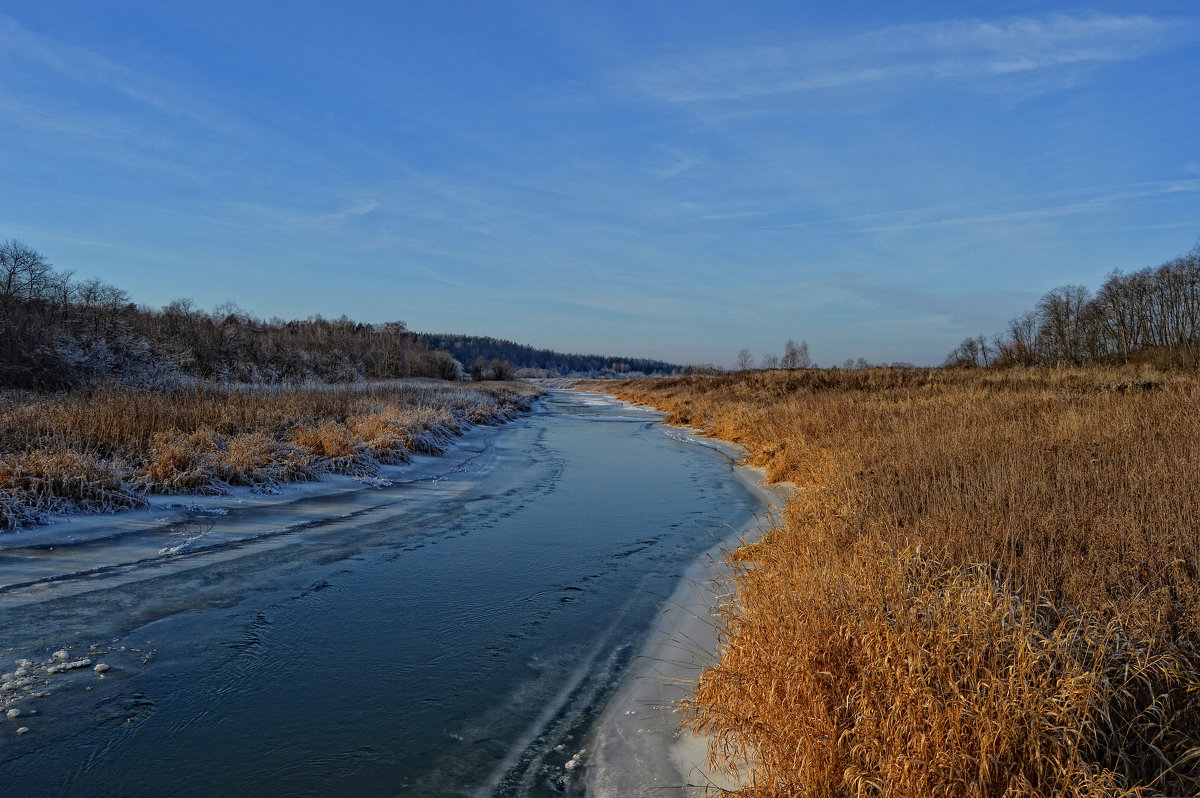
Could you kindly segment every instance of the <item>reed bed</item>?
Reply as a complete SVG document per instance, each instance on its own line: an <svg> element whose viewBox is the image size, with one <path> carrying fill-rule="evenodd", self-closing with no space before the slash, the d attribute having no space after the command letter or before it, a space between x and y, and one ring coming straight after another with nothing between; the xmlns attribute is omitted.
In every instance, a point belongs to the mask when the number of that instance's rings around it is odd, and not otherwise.
<svg viewBox="0 0 1200 798"><path fill-rule="evenodd" d="M222 493L237 485L270 491L282 483L313 479L326 472L373 477L381 465L407 462L413 454L440 454L454 437L472 424L498 424L529 408L540 391L520 383L453 384L430 381L410 380L340 386L316 385L287 389L200 383L167 391L145 391L112 386L61 394L0 393L0 529L38 523L53 514L75 511L111 512L143 505L151 493Z"/></svg>
<svg viewBox="0 0 1200 798"><path fill-rule="evenodd" d="M722 609L720 658L706 670L686 708L686 725L710 735L712 764L741 776L744 796L1177 796L1200 792L1200 378L1141 369L779 371L590 385L668 411L668 421L741 443L772 481L791 481L798 487L776 527L734 552L736 599Z"/></svg>

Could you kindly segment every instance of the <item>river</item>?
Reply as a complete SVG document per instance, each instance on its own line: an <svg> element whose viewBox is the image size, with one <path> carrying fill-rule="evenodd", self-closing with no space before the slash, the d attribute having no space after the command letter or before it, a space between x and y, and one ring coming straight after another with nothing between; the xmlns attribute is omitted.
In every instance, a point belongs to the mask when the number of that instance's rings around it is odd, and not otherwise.
<svg viewBox="0 0 1200 798"><path fill-rule="evenodd" d="M151 508L109 517L79 517L37 529L0 534L0 669L10 676L0 707L20 709L19 718L0 718L0 793L7 795L237 796L412 795L555 795L583 793L579 751L668 597L693 559L761 512L761 500L732 476L733 461L714 447L659 424L660 415L593 394L554 390L533 412L500 428L473 428L442 458L423 458L389 472L390 484L366 485L339 478L266 495L241 492L227 497L158 499ZM52 675L47 667L85 659L92 664Z"/></svg>

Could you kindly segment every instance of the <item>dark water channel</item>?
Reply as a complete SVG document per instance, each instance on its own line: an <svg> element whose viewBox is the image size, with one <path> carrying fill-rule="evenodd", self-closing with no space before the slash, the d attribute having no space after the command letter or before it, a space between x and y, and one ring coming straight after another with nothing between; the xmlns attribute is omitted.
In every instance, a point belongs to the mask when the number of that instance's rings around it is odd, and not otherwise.
<svg viewBox="0 0 1200 798"><path fill-rule="evenodd" d="M245 796L358 795L550 795L578 792L565 765L586 742L588 726L614 687L655 614L693 558L759 511L758 500L731 477L731 459L658 424L656 416L586 394L555 392L533 413L502 428L474 430L444 458L428 458L395 473L392 486L366 487L346 481L264 497L248 494L186 506L169 506L0 537L0 670L11 675L24 657L30 683L0 692L0 708L19 708L20 718L0 718L0 795ZM64 648L67 662L85 657L112 666L102 677L89 667L51 675L45 669Z"/></svg>

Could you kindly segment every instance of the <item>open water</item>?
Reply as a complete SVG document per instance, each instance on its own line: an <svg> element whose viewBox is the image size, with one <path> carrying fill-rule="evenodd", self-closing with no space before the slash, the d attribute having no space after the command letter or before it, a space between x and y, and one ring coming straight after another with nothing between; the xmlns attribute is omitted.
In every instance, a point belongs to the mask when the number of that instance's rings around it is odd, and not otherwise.
<svg viewBox="0 0 1200 798"><path fill-rule="evenodd" d="M758 500L732 477L730 456L659 423L660 416L590 394L556 390L531 413L501 428L473 429L450 453L393 471L391 485L374 488L343 480L286 489L279 495L160 501L151 509L103 518L79 518L37 530L0 534L0 671L25 684L0 691L0 709L21 709L20 718L0 718L0 795L242 796L579 795L589 726L612 693L664 600L693 559L762 511ZM50 675L55 652L65 649L67 662L86 657L112 667L103 677L88 667ZM19 677L17 659L32 662Z"/></svg>

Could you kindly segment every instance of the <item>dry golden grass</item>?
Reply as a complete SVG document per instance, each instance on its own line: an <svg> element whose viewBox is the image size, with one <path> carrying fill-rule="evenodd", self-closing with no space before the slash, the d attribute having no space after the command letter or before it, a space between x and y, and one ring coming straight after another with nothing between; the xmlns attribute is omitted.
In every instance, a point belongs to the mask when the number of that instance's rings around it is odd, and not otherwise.
<svg viewBox="0 0 1200 798"><path fill-rule="evenodd" d="M408 462L412 454L441 454L451 437L471 423L496 423L513 418L539 392L517 382L467 385L414 381L285 389L238 388L209 385L165 392L144 392L111 387L52 396L17 391L0 394L0 529L33 523L47 513L81 510L114 510L144 504L144 493L220 493L235 485L267 487L333 472L364 476L373 474L380 464Z"/></svg>
<svg viewBox="0 0 1200 798"><path fill-rule="evenodd" d="M39 515L77 509L89 511L112 511L137 506L143 503L137 493L124 484L120 470L112 463L70 451L55 451L36 449L0 459L0 528L20 525L36 521Z"/></svg>
<svg viewBox="0 0 1200 798"><path fill-rule="evenodd" d="M749 462L798 487L777 529L737 552L737 600L725 609L721 660L705 672L688 707L688 725L712 735L715 765L747 762L745 796L1200 795L1200 384L1195 377L1134 370L966 372L877 370L862 372L772 372L593 385L669 411L669 419L745 445Z"/></svg>

